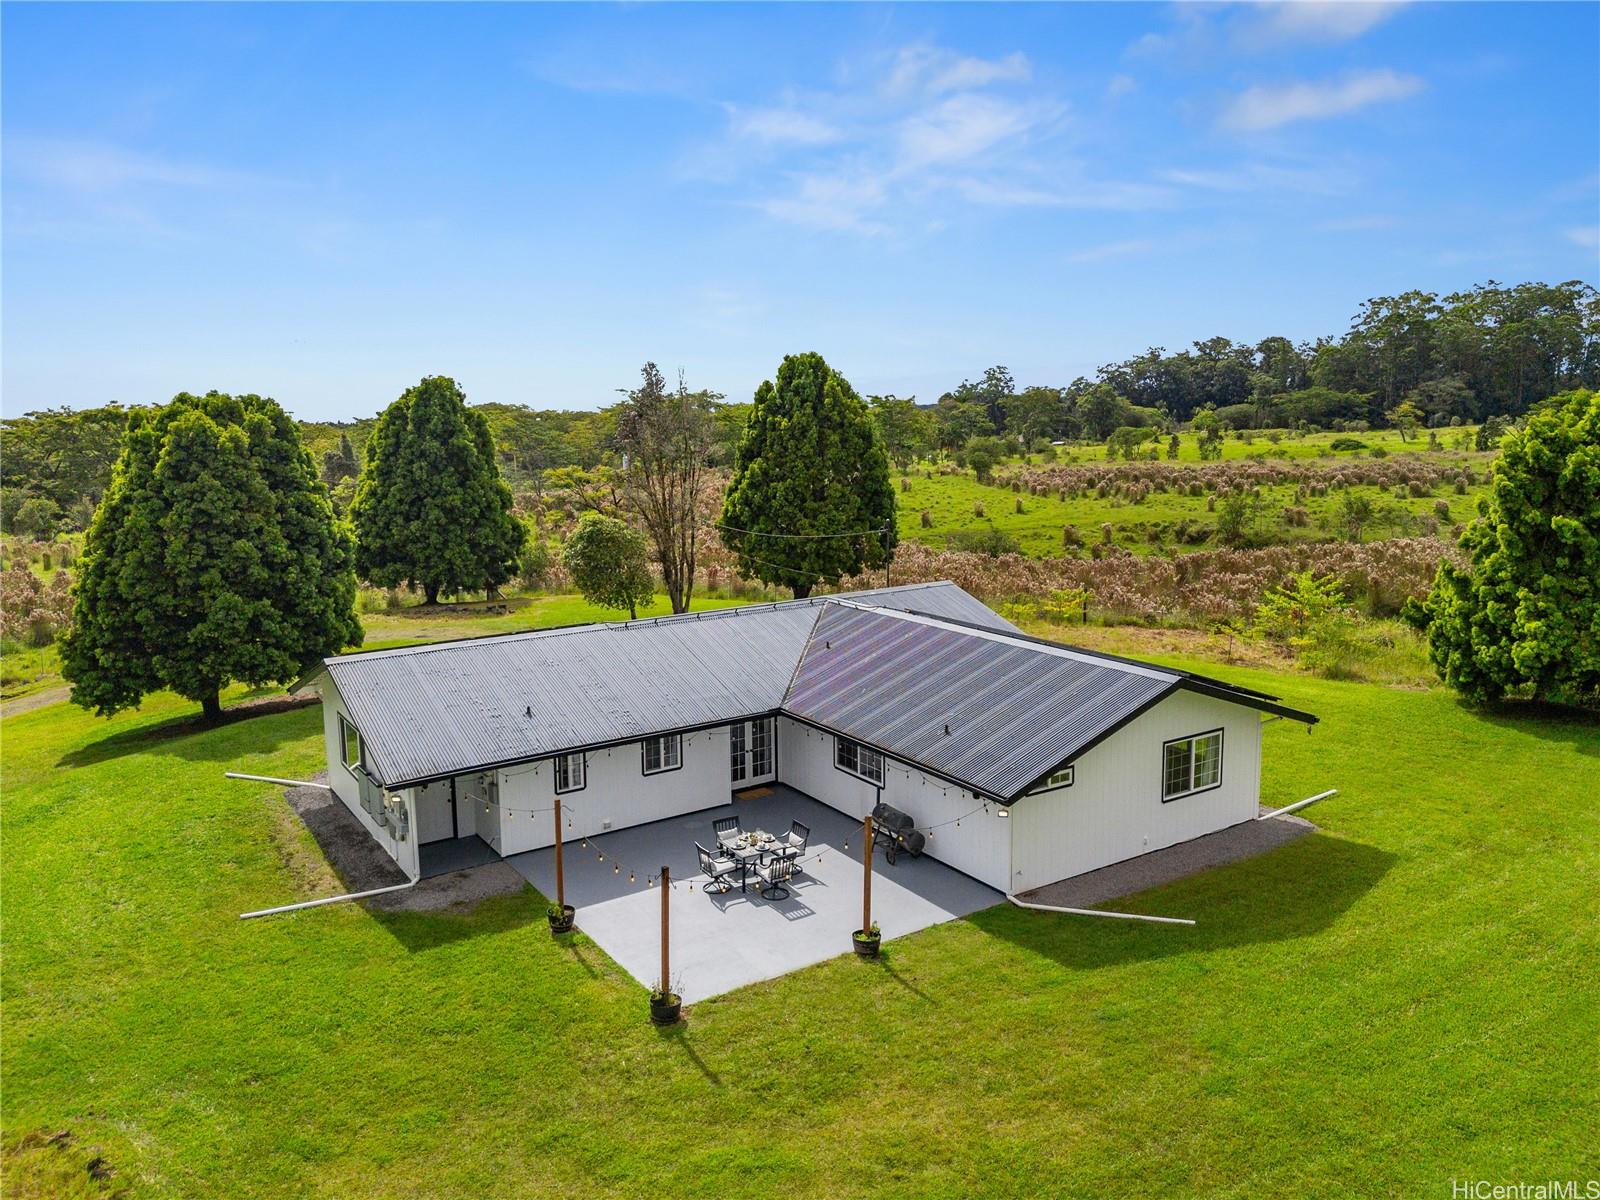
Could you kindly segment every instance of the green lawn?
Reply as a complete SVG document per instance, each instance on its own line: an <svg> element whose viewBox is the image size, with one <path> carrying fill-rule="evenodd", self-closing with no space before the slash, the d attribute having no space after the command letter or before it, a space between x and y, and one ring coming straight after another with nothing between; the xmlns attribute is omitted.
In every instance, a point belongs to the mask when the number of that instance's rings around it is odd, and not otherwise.
<svg viewBox="0 0 1600 1200"><path fill-rule="evenodd" d="M1278 804L1336 785L1342 794L1310 812L1325 830L1266 856L1118 903L1121 907L1197 918L1190 930L999 909L892 943L880 965L849 957L697 1005L684 1028L659 1033L644 1022L645 993L588 941L553 942L532 892L461 915L378 915L348 905L242 924L237 912L329 891L332 885L315 847L270 786L223 781L224 769L300 777L323 765L315 707L192 733L171 730L194 707L163 697L107 723L60 704L3 721L4 1122L8 1146L32 1131L70 1130L136 1196L714 1196L746 1193L920 1197L1114 1195L1448 1196L1451 1179L1592 1178L1600 1169L1600 725L1550 716L1477 714L1442 691L1405 691L1243 670L1225 671L1325 718L1312 735L1285 721L1267 727L1265 800ZM38 1148L12 1158L14 1171L38 1172Z"/></svg>

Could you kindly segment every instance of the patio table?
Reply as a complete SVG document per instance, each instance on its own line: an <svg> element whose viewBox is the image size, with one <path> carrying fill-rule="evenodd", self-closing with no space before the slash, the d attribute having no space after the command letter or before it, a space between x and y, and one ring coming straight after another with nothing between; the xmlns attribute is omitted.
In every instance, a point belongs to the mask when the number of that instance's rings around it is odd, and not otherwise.
<svg viewBox="0 0 1600 1200"><path fill-rule="evenodd" d="M748 832L743 838L727 844L727 850L740 866L741 892L747 891L747 882L751 865L761 863L767 855L773 853L777 841L760 829Z"/></svg>

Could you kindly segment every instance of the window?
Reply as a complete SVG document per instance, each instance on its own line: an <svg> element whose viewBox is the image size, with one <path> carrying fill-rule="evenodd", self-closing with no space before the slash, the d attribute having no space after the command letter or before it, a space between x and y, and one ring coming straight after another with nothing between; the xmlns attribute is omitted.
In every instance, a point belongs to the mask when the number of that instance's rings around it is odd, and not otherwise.
<svg viewBox="0 0 1600 1200"><path fill-rule="evenodd" d="M643 757L642 770L646 775L675 770L681 767L681 735L674 734L644 739L643 744Z"/></svg>
<svg viewBox="0 0 1600 1200"><path fill-rule="evenodd" d="M1219 786L1221 782L1223 730L1215 730L1202 734L1163 743L1163 802Z"/></svg>
<svg viewBox="0 0 1600 1200"><path fill-rule="evenodd" d="M555 790L558 794L582 790L586 785L585 757L581 752L559 756L554 761L554 772Z"/></svg>
<svg viewBox="0 0 1600 1200"><path fill-rule="evenodd" d="M362 765L363 753L359 731L344 716L340 714L343 764L353 772Z"/></svg>
<svg viewBox="0 0 1600 1200"><path fill-rule="evenodd" d="M1054 772L1032 789L1035 793L1073 786L1075 766L1068 765Z"/></svg>
<svg viewBox="0 0 1600 1200"><path fill-rule="evenodd" d="M864 779L878 786L882 786L884 782L884 756L880 752L844 738L836 737L836 765L839 769Z"/></svg>
<svg viewBox="0 0 1600 1200"><path fill-rule="evenodd" d="M745 741L746 725L742 721L730 726L730 749L731 781L736 782L742 781L746 776L746 750Z"/></svg>

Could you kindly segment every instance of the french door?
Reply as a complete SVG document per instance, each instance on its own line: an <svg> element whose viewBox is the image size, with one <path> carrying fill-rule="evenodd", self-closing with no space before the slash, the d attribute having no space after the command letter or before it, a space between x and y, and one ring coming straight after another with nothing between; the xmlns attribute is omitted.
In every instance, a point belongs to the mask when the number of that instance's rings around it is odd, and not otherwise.
<svg viewBox="0 0 1600 1200"><path fill-rule="evenodd" d="M775 727L773 717L730 725L730 779L735 785L768 781L775 775Z"/></svg>

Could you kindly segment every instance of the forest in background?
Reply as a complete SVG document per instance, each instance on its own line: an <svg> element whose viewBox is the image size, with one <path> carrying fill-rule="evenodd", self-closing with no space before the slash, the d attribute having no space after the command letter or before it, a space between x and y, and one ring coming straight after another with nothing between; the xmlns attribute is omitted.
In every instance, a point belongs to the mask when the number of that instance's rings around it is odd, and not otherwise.
<svg viewBox="0 0 1600 1200"><path fill-rule="evenodd" d="M898 464L946 454L963 460L976 441L977 461L1058 440L1105 441L1120 435L1127 448L1181 428L1366 430L1392 424L1436 427L1517 418L1539 401L1569 388L1600 385L1600 293L1583 282L1503 286L1493 282L1446 296L1417 291L1365 301L1345 333L1298 344L1277 336L1251 344L1216 336L1174 353L1155 347L1064 385L1017 385L1010 371L999 365L924 404L914 397L868 396L887 450ZM6 531L42 537L85 528L116 460L128 408L117 402L94 410L51 408L4 420L0 443L0 517ZM577 411L493 402L475 406L490 422L502 469L513 488L541 491L551 471L594 469L612 457L615 410ZM376 415L347 422L300 422L302 436L342 509L359 471ZM727 463L750 406L712 394L718 419L712 466ZM375 413L393 397L373 397Z"/></svg>

